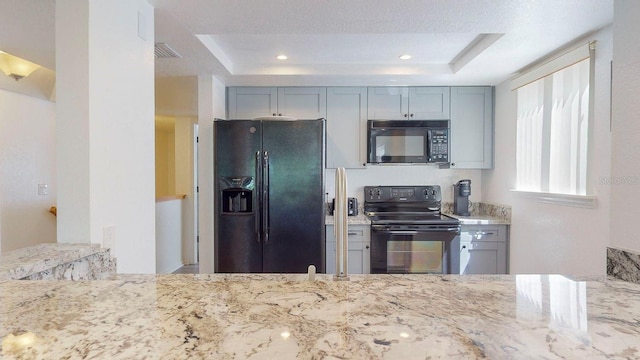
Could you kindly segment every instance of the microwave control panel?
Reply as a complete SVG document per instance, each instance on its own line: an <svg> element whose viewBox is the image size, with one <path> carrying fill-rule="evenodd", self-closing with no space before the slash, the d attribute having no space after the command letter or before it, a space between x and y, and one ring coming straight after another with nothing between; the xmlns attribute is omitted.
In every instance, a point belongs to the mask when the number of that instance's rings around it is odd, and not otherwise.
<svg viewBox="0 0 640 360"><path fill-rule="evenodd" d="M441 130L431 130L429 136L430 134L430 162L449 162L448 155L449 150L448 137L448 130L443 129Z"/></svg>

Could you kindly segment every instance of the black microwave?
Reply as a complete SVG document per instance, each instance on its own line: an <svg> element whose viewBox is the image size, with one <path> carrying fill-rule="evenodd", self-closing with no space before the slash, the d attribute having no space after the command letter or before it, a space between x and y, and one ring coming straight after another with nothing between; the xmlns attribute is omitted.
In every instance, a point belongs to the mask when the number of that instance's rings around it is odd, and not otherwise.
<svg viewBox="0 0 640 360"><path fill-rule="evenodd" d="M367 131L368 139L367 144L368 164L407 163L422 164L433 163L449 163L449 120L430 120L426 121L406 120L368 120L368 127Z"/></svg>

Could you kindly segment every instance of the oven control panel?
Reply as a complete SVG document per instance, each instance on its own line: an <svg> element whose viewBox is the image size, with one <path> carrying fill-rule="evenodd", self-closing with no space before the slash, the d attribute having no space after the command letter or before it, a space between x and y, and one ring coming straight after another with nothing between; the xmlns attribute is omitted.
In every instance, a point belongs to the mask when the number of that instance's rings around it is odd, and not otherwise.
<svg viewBox="0 0 640 360"><path fill-rule="evenodd" d="M429 185L427 186L365 186L365 202L375 203L384 202L437 202L441 201L441 189L439 185Z"/></svg>

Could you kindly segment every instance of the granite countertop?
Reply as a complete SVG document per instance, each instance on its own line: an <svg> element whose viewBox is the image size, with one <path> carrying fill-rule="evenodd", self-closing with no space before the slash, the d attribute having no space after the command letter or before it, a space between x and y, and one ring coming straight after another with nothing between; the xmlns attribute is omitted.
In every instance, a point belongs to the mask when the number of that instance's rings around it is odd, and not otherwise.
<svg viewBox="0 0 640 360"><path fill-rule="evenodd" d="M462 216L454 214L453 203L442 203L442 212L444 215L459 219L462 225L511 225L511 207L507 205L485 203L479 202L481 203L471 203L469 210L470 212L470 216Z"/></svg>
<svg viewBox="0 0 640 360"><path fill-rule="evenodd" d="M448 216L458 219L462 225L511 225L511 209L509 206L483 203L474 203L471 207L471 216L462 216L453 214L453 204L444 202L442 205L442 214ZM361 206L357 216L347 216L348 224L353 225L370 225L372 221L364 214L364 210ZM327 214L325 218L325 225L334 225L334 216Z"/></svg>
<svg viewBox="0 0 640 360"><path fill-rule="evenodd" d="M456 215L452 213L444 213L442 214L459 220L462 225L510 225L510 220L494 217L490 215L486 215L472 214L470 216L466 216Z"/></svg>
<svg viewBox="0 0 640 360"><path fill-rule="evenodd" d="M368 217L364 215L362 211L361 211L355 216L348 216L347 219L347 223L350 225L370 225L371 223ZM325 220L325 225L334 225L334 216L332 215L326 215Z"/></svg>
<svg viewBox="0 0 640 360"><path fill-rule="evenodd" d="M503 275L499 276L429 275L352 275L350 281L333 281L330 275L317 275L317 281L305 281L306 275L119 275L109 280L81 281L8 281L0 283L0 332L2 359L295 359L423 359L428 358L487 359L640 359L640 285L605 278L577 278L554 275Z"/></svg>
<svg viewBox="0 0 640 360"><path fill-rule="evenodd" d="M0 281L23 278L45 270L95 254L110 251L107 249L101 248L99 244L81 243L46 243L6 252L0 253Z"/></svg>

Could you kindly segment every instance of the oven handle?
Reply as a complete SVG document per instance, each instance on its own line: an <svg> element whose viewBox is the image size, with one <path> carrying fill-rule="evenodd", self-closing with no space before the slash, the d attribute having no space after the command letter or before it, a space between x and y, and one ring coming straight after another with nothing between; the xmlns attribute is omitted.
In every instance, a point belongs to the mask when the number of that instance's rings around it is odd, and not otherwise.
<svg viewBox="0 0 640 360"><path fill-rule="evenodd" d="M437 228L430 229L412 230L389 230L384 228L380 228L372 227L372 231L377 232L383 232L387 234L396 235L415 235L420 233L441 232L448 232L457 233L460 231L460 227Z"/></svg>

